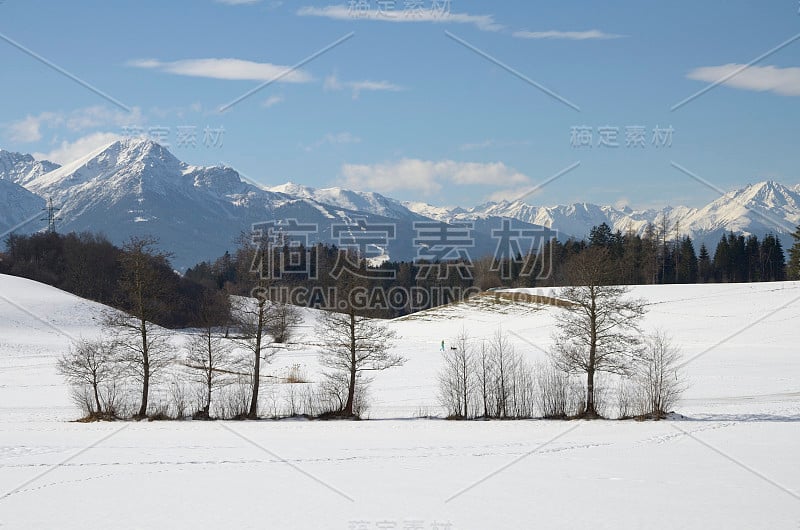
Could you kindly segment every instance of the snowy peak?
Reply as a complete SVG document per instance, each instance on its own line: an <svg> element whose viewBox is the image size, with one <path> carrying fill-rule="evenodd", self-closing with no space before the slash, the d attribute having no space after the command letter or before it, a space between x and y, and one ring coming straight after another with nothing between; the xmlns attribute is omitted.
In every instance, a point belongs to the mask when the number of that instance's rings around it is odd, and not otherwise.
<svg viewBox="0 0 800 530"><path fill-rule="evenodd" d="M800 192L771 180L768 180L729 192L700 210L691 221L694 229L709 231L732 231L746 234L758 234L766 232L783 233L791 233L790 228L800 223Z"/></svg>
<svg viewBox="0 0 800 530"><path fill-rule="evenodd" d="M743 202L748 206L752 206L771 209L785 209L796 210L798 207L798 193L797 189L792 189L774 181L768 180L730 193L725 196Z"/></svg>
<svg viewBox="0 0 800 530"><path fill-rule="evenodd" d="M159 144L143 139L123 139L100 148L73 162L32 180L26 183L26 187L40 194L44 193L56 195L78 185L92 184L103 185L112 185L131 177L147 177L155 179L166 177L174 177L182 174L185 165Z"/></svg>
<svg viewBox="0 0 800 530"><path fill-rule="evenodd" d="M30 181L46 173L61 167L57 164L46 160L36 160L32 155L12 152L0 149L0 180L7 180L23 186Z"/></svg>
<svg viewBox="0 0 800 530"><path fill-rule="evenodd" d="M280 193L348 210L368 213L394 219L408 218L419 216L398 201L373 192L365 192L349 190L337 187L317 189L288 182L284 184L270 188L269 191Z"/></svg>

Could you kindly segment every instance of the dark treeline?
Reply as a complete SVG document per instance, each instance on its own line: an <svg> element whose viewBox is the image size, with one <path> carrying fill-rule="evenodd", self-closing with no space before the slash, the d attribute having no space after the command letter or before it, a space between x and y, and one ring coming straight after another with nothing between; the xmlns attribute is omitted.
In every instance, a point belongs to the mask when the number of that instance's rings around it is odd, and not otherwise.
<svg viewBox="0 0 800 530"><path fill-rule="evenodd" d="M132 297L124 282L126 257L131 255L131 250L114 245L101 235L86 233L64 235L50 232L31 235L10 235L6 241L6 252L0 255L0 273L23 277L50 285L84 298L102 303L129 312L133 309ZM164 255L143 255L161 292L158 311L154 311L154 323L171 328L192 327L198 324L201 303L213 290L175 272Z"/></svg>
<svg viewBox="0 0 800 530"><path fill-rule="evenodd" d="M472 291L477 292L472 267L464 263L431 264L407 262L385 262L378 268L367 267L367 261L334 245L320 244L309 247L278 246L270 249L257 248L246 242L232 254L228 252L213 262L202 262L186 271L185 276L192 281L211 288L222 289L233 295L248 296L258 289L265 289L270 299L315 308L340 310L354 305L358 314L380 318L393 318L436 306L461 300ZM273 253L273 259L269 260L263 255ZM344 300L343 296L357 298Z"/></svg>
<svg viewBox="0 0 800 530"><path fill-rule="evenodd" d="M651 224L643 234L613 232L605 223L593 228L587 241L548 242L540 257L546 272L537 280L512 274L522 268L513 261L506 265L512 271L511 278L495 278L494 282L499 285L538 286L566 286L566 272L570 261L589 247L596 246L608 249L614 270L611 281L618 284L669 284L780 281L787 279L786 257L780 241L774 234L768 234L761 241L756 235L745 236L732 233L723 235L713 253L703 244L698 250L690 236L686 236L670 239Z"/></svg>
<svg viewBox="0 0 800 530"><path fill-rule="evenodd" d="M712 253L702 244L698 250L689 236L669 239L665 230L650 225L643 234L613 232L606 223L591 229L589 240L549 241L535 254L499 260L492 257L484 257L469 263L430 264L400 261L386 262L378 269L368 269L362 260L354 259L355 265L349 272L357 272L361 286L371 292L404 291L410 294L406 304L397 304L395 300L375 300L368 306L373 316L391 318L456 300L466 293L498 287L557 287L567 285L570 262L592 246L608 249L612 271L608 278L611 283L628 285L645 284L782 281L800 276L800 271L794 272L791 258L787 271L786 258L780 240L772 233L764 237L724 234ZM337 247L320 244L307 248L273 247L274 256L269 274L271 287L288 291L299 288L306 293L315 288L322 294L338 286L337 273L341 270L342 255ZM213 262L203 262L187 271L186 276L199 283L226 290L233 294L246 295L259 285L258 276L253 274L254 247L243 245L233 254L227 254ZM322 308L336 307L336 300L321 298L293 302ZM800 254L800 237L789 255ZM381 279L379 275L390 273L391 279Z"/></svg>
<svg viewBox="0 0 800 530"><path fill-rule="evenodd" d="M592 229L588 240L548 241L534 254L503 259L486 257L467 262L432 264L401 261L385 262L378 268L369 268L364 260L330 245L319 244L308 248L257 244L243 234L236 249L211 262L201 262L181 275L172 270L166 255L149 255L150 266L160 279L163 304L156 323L170 328L203 326L197 313L210 294L218 293L251 297L258 288L272 300L325 309L354 305L352 300L339 300L343 293L360 295L355 304L359 313L380 318L393 318L459 300L477 291L500 287L557 287L567 285L570 262L592 246L607 249L613 271L609 276L610 283L627 285L646 284L777 281L800 278L800 228L794 235L796 243L789 251L789 265L779 239L771 234L763 237L724 234L712 252L702 244L698 250L689 236L669 238L668 230L651 225L642 234L614 232L605 223ZM12 235L6 240L6 252L0 255L0 272L29 278L126 311L131 309L132 301L122 285L126 248L117 247L100 235L43 233L28 236Z"/></svg>

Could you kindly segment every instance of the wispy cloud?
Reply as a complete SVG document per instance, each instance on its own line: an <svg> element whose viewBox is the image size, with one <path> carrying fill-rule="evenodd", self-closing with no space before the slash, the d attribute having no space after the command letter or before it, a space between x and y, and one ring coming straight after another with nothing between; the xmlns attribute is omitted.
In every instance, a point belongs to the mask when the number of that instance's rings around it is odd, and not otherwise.
<svg viewBox="0 0 800 530"><path fill-rule="evenodd" d="M129 61L127 65L139 68L152 69L178 75L230 80L271 81L281 75L283 76L277 81L285 83L305 83L313 81L313 77L307 72L297 69L293 70L288 66L283 66L270 63L262 63L232 58L199 58L165 62L155 59L140 59Z"/></svg>
<svg viewBox="0 0 800 530"><path fill-rule="evenodd" d="M505 27L495 21L493 15L476 15L465 13L446 12L446 10L428 9L423 8L419 9L372 9L363 11L344 5L333 5L322 7L301 7L296 14L300 16L310 16L323 17L336 20L347 20L351 21L366 20L400 23L448 23L473 25L483 31L501 31Z"/></svg>
<svg viewBox="0 0 800 530"><path fill-rule="evenodd" d="M415 159L403 159L398 161L380 164L366 165L346 164L342 166L341 172L345 185L350 188L382 192L390 192L400 190L412 190L428 194L439 192L446 185L485 185L492 186L499 182L521 185L530 182L530 178L500 162L489 163L459 162L450 160L434 161Z"/></svg>
<svg viewBox="0 0 800 530"><path fill-rule="evenodd" d="M143 120L140 108L133 108L131 112L127 112L107 106L99 105L72 110L68 112L58 111L47 111L34 115L29 115L22 119L11 123L5 127L9 140L25 143L37 142L43 139L45 129L53 130L63 128L72 132L79 132L111 126L119 127L124 125L139 124Z"/></svg>
<svg viewBox="0 0 800 530"><path fill-rule="evenodd" d="M317 141L310 145L304 147L304 150L308 152L312 151L325 145L336 145L357 144L361 142L361 138L349 132L341 132L335 134L331 133L327 134Z"/></svg>
<svg viewBox="0 0 800 530"><path fill-rule="evenodd" d="M544 31L517 31L513 33L513 37L525 39L540 39L563 40L603 40L623 38L626 35L608 33L594 29L585 31L558 31L554 30Z"/></svg>
<svg viewBox="0 0 800 530"><path fill-rule="evenodd" d="M63 141L56 147L50 151L45 153L34 153L33 155L36 159L43 160L49 160L63 165L74 161L101 147L103 147L116 141L122 139L122 136L111 132L96 132L80 138L71 142L67 141Z"/></svg>
<svg viewBox="0 0 800 530"><path fill-rule="evenodd" d="M42 126L46 123L52 123L59 118L55 113L45 112L38 115L28 115L23 119L13 122L6 126L7 135L10 140L17 142L27 143L36 142L42 139Z"/></svg>
<svg viewBox="0 0 800 530"><path fill-rule="evenodd" d="M285 98L281 95L272 95L262 102L261 106L265 108L270 108L281 103L285 101Z"/></svg>
<svg viewBox="0 0 800 530"><path fill-rule="evenodd" d="M388 81L373 81L369 80L355 81L340 81L337 76L334 74L327 77L324 82L323 87L326 90L332 90L336 91L346 89L351 90L353 99L358 99L362 91L391 91L395 92L404 90L404 88Z"/></svg>
<svg viewBox="0 0 800 530"><path fill-rule="evenodd" d="M782 68L774 66L748 66L743 64L731 63L726 65L699 67L689 72L686 78L702 81L721 84L739 89L762 92L768 91L787 96L800 96L800 67L792 67Z"/></svg>

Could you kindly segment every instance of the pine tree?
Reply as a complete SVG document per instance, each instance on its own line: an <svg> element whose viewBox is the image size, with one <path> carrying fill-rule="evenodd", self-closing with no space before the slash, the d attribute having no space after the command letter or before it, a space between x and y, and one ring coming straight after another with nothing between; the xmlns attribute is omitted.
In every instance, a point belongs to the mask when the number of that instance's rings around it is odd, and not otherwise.
<svg viewBox="0 0 800 530"><path fill-rule="evenodd" d="M789 280L800 280L800 226L798 226L796 230L792 235L794 239L794 243L789 252L789 261L787 271Z"/></svg>
<svg viewBox="0 0 800 530"><path fill-rule="evenodd" d="M723 234L721 239L717 246L714 256L713 261L714 272L716 280L720 282L726 282L731 281L730 276L730 268L731 254L729 242L726 234Z"/></svg>
<svg viewBox="0 0 800 530"><path fill-rule="evenodd" d="M781 281L785 279L785 257L780 240L774 234L768 234L765 238L761 248L761 261L763 268L763 280L768 281Z"/></svg>
<svg viewBox="0 0 800 530"><path fill-rule="evenodd" d="M693 243L690 237L686 235L681 242L678 260L677 279L678 283L696 283L698 278L698 260L695 252Z"/></svg>
<svg viewBox="0 0 800 530"><path fill-rule="evenodd" d="M591 229L589 237L589 244L592 246L599 246L609 248L612 243L613 235L610 226L604 222L597 226L595 226Z"/></svg>
<svg viewBox="0 0 800 530"><path fill-rule="evenodd" d="M759 242L758 237L754 235L749 235L745 244L745 250L747 265L747 275L746 279L748 282L761 281L764 279L763 271L761 265L761 246Z"/></svg>
<svg viewBox="0 0 800 530"><path fill-rule="evenodd" d="M713 266L705 243L701 244L698 260L698 280L702 283L707 283L713 279Z"/></svg>

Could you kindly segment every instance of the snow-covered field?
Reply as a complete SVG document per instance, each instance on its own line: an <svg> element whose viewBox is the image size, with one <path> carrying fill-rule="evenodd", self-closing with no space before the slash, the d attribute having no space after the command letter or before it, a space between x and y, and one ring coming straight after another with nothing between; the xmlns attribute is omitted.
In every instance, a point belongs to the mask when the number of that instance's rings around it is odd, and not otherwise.
<svg viewBox="0 0 800 530"><path fill-rule="evenodd" d="M666 330L683 349L691 386L676 409L686 419L657 422L575 421L452 422L414 418L421 413L440 414L435 395L440 341L452 338L464 325L474 338L489 337L501 325L519 351L536 360L552 339L554 309L492 302L492 298L408 317L389 323L401 337L395 349L409 359L405 366L378 374L373 386L369 422L266 421L232 422L72 423L79 414L53 364L73 337L98 335L102 306L30 281L0 275L0 528L203 528L416 529L573 528L800 528L800 346L797 341L800 316L800 283L636 287L634 293L650 302L645 328ZM312 380L317 372L312 314L309 310L297 345L279 355L268 371L277 375L299 362Z"/></svg>

